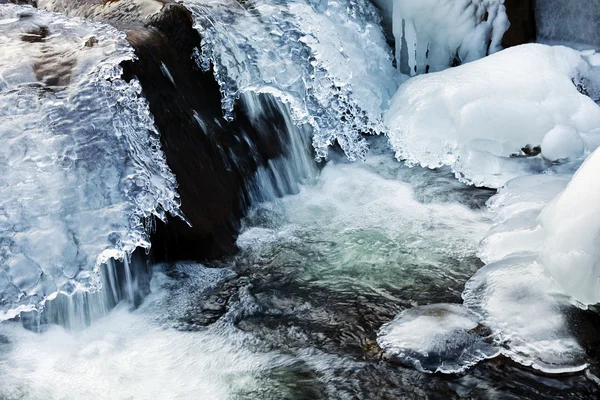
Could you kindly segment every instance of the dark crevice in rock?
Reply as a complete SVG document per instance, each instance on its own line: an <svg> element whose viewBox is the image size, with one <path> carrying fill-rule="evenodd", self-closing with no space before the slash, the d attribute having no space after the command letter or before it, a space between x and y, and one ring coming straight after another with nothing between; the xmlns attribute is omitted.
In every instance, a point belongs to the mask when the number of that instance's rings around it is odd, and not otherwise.
<svg viewBox="0 0 600 400"><path fill-rule="evenodd" d="M511 25L507 32L504 35L502 41L502 46L506 48L522 44L533 42L536 40L535 0L506 0L505 2L506 12Z"/></svg>

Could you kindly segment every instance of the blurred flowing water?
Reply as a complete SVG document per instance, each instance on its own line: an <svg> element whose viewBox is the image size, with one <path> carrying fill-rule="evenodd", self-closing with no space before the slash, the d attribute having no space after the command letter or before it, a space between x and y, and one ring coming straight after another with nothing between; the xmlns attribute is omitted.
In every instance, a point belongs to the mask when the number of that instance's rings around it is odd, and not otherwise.
<svg viewBox="0 0 600 400"><path fill-rule="evenodd" d="M367 0L267 0L254 2L185 0L204 41L194 56L200 68L212 68L222 91L224 115L234 119L233 104L241 96L249 109L262 107L255 94L270 93L275 100L292 138L288 154L259 169L250 183L252 206L242 224L237 255L201 264L191 262L151 265L144 254L152 218L179 213L175 179L165 165L154 124L137 82L121 80L119 63L134 56L122 33L105 25L15 6L0 5L0 46L11 51L0 53L0 129L5 146L0 154L3 227L0 237L0 306L7 320L23 310L21 317L0 323L0 399L158 398L171 399L316 399L595 398L600 390L592 372L548 376L499 356L455 374L430 374L416 370L385 354L377 342L379 329L403 311L438 303L460 304L465 283L484 265L478 256L479 243L493 225L485 203L496 191L462 185L449 169L410 169L395 160L385 137L364 137L363 133L384 133L383 112L403 78L396 71L375 9ZM49 60L65 68L58 76L48 75L41 64ZM314 165L314 157L327 159L319 172ZM58 33L46 37L39 25ZM35 311L50 297L42 314Z"/></svg>

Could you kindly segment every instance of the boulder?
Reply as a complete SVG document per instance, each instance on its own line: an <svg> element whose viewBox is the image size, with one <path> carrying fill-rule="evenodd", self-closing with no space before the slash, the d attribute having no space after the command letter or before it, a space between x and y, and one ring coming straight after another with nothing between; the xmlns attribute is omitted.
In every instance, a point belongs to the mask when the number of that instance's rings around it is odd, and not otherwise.
<svg viewBox="0 0 600 400"><path fill-rule="evenodd" d="M258 167L285 153L285 145L288 141L284 118L269 96L260 96L261 109L258 117L242 101L235 105L235 118L232 122L223 118L220 90L212 71L202 71L192 56L195 49L200 49L200 34L194 29L191 13L181 5L167 0L134 0L110 1L82 0L39 0L39 6L49 10L106 21L125 31L129 41L135 49L138 59L122 63L125 79L138 78L161 136L162 148L170 168L177 178L182 210L187 220L169 216L165 224L160 221L153 227L152 240L153 257L158 261L199 260L231 254L236 250L235 242L240 220L248 206L248 184Z"/></svg>

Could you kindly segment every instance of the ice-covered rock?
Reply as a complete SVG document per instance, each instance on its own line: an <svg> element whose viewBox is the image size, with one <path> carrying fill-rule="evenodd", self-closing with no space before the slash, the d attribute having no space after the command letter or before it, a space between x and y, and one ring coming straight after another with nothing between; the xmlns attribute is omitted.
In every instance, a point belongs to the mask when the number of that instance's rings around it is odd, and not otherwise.
<svg viewBox="0 0 600 400"><path fill-rule="evenodd" d="M314 128L313 144L318 157L325 157L328 147L337 141L350 159L364 157L367 147L361 133L384 133L383 114L401 79L399 72L392 66L392 54L386 42L375 7L366 0L321 0L317 1L295 0L286 1L268 0L241 5L237 0L221 0L210 2L195 0L186 0L182 3L192 11L198 29L202 37L201 55L197 54L200 65L206 70L212 66L223 96L224 114L231 120L235 99L245 92L269 93L289 105L297 124L307 124Z"/></svg>
<svg viewBox="0 0 600 400"><path fill-rule="evenodd" d="M415 77L402 85L394 97L385 119L390 130L389 137L398 158L410 164L433 168L450 165L462 181L481 186L500 187L512 178L545 170L551 165L539 157L524 157L523 148L540 146L545 139L546 154L549 159L574 158L592 151L598 146L600 135L600 108L594 101L600 78L596 54L576 51L567 47L530 44L507 49L483 59L437 73Z"/></svg>
<svg viewBox="0 0 600 400"><path fill-rule="evenodd" d="M401 313L392 321L384 325L379 331L377 342L388 357L404 364L410 365L423 372L431 372L454 373L462 371L482 360L496 356L499 352L494 346L485 327L481 326L479 316L462 306L455 304L436 304L409 309Z"/></svg>
<svg viewBox="0 0 600 400"><path fill-rule="evenodd" d="M543 267L537 260L537 254L533 252L510 255L497 262L489 264L480 270L467 283L463 293L464 305L472 311L481 316L481 323L491 329L491 334L501 353L522 364L550 373L560 373L582 370L587 366L585 352L571 333L564 311L568 304L559 287L545 272Z"/></svg>
<svg viewBox="0 0 600 400"><path fill-rule="evenodd" d="M166 164L152 118L138 82L121 80L120 62L134 58L134 52L125 39L125 35L106 25L78 20L21 6L1 5L0 10L0 156L0 320L13 317L21 311L33 309L58 292L71 293L98 285L98 265L111 257L122 258L138 247L150 247L146 229L152 217L164 218L167 212L179 214L175 179Z"/></svg>
<svg viewBox="0 0 600 400"><path fill-rule="evenodd" d="M488 201L489 210L495 213L494 225L481 242L477 255L488 265L479 270L466 284L463 294L464 306L477 317L470 323L481 325L480 331L486 331L491 348L519 363L549 373L561 373L578 371L587 367L588 359L584 348L571 325L570 316L575 305L582 308L600 302L600 254L598 241L600 237L600 214L597 206L600 201L600 187L596 178L600 163L600 150L596 150L580 167L573 177L571 169L576 165L556 165L545 174L523 176L511 180ZM380 345L391 358L427 371L453 372L451 366L464 368L486 358L477 346L464 346L469 324L459 318L455 311L451 322L443 318L427 319L424 310L415 309L402 314L382 329L378 340ZM447 351L458 347L465 351L459 356ZM444 305L427 306L435 309Z"/></svg>
<svg viewBox="0 0 600 400"><path fill-rule="evenodd" d="M489 202L490 209L496 213L496 223L481 243L479 255L488 265L480 270L466 285L463 295L465 306L480 315L483 323L491 329L493 338L501 347L502 353L518 362L548 372L566 372L584 369L586 365L586 354L572 332L566 312L575 304L581 307L600 302L600 253L597 248L600 235L600 216L597 205L600 200L600 187L597 183L596 174L600 165L600 150L596 150L583 164L572 178L569 172L560 173L560 168L547 175L532 175L517 178L509 182Z"/></svg>

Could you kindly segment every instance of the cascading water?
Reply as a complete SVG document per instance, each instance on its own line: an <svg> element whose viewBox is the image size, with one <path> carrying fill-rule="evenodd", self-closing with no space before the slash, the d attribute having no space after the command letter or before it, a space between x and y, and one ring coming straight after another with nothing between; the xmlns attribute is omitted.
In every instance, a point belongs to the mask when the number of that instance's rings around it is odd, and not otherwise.
<svg viewBox="0 0 600 400"><path fill-rule="evenodd" d="M382 115L400 80L400 76L391 66L391 56L379 23L379 18L373 6L367 1L330 0L326 1L280 0L240 3L233 0L211 2L188 0L183 3L191 10L202 38L202 47L196 55L199 63L204 69L213 68L222 92L224 113L229 118L233 118L232 112L235 99L245 92L270 93L289 106L296 123L313 127L313 145L318 157L325 157L329 146L337 142L351 160L363 157L367 149L366 143L360 134L366 133L377 134L385 131ZM353 66L348 68L350 60Z"/></svg>
<svg viewBox="0 0 600 400"><path fill-rule="evenodd" d="M0 75L0 133L4 144L0 153L2 230L0 236L0 320L14 317L20 312L36 309L48 298L60 293L68 294L98 287L100 265L112 258L124 259L137 247L149 248L147 232L153 218L163 218L166 212L178 214L176 183L165 162L151 116L136 81L127 82L121 79L120 62L132 59L134 55L123 34L106 25L69 19L58 14L42 12L29 7L3 5L0 9Z"/></svg>
<svg viewBox="0 0 600 400"><path fill-rule="evenodd" d="M0 314L0 365L0 399L140 398L294 399L598 397L598 316L589 309L598 298L596 185L593 180L600 130L598 54L532 44L473 61L497 50L507 23L503 0L377 0L397 33L396 69L375 7L367 0L183 0L189 12L161 12L166 0L106 2L39 0L38 6L61 9L70 17L19 6L0 4L0 158ZM152 264L147 254L153 218L179 214L175 177L167 169L180 146L199 145L223 164L197 159L199 178L238 180L231 200L251 206L241 220L236 253L211 261ZM185 103L186 97L161 99L180 90L186 76L160 44L168 36L176 50L189 49L189 30L201 45L183 58L204 82L200 94L215 101ZM172 113L180 113L209 140L170 135L163 156L150 108L162 133ZM123 29L138 51L139 67L126 69L129 81L122 79L120 63L136 58L124 34L104 24L77 19L72 16L109 20ZM152 76L173 87L153 86ZM174 118L175 131L189 126ZM225 174L217 175L213 166L224 165Z"/></svg>

